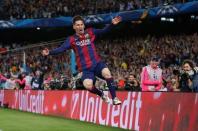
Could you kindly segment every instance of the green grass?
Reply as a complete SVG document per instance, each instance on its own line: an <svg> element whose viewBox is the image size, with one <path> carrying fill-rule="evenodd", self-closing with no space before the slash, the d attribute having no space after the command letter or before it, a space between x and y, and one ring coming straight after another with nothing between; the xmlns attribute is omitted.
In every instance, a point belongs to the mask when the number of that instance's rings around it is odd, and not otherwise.
<svg viewBox="0 0 198 131"><path fill-rule="evenodd" d="M48 116L44 116L36 114L25 112L18 111L9 109L4 109L0 108L0 131L121 131L125 129L108 127L106 126L100 126L95 124L84 122L79 121L75 120L70 120L63 118Z"/></svg>

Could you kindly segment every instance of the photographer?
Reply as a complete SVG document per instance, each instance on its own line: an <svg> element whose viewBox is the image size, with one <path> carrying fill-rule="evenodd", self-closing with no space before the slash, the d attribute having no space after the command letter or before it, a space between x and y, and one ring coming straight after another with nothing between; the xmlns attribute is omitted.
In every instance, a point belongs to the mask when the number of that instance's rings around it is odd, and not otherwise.
<svg viewBox="0 0 198 131"><path fill-rule="evenodd" d="M181 91L186 92L198 92L198 72L197 67L195 67L193 62L190 60L185 60L182 65L183 72L181 72L180 80L179 83Z"/></svg>
<svg viewBox="0 0 198 131"><path fill-rule="evenodd" d="M141 91L140 85L136 78L134 74L130 74L127 81L125 86L125 90L132 91Z"/></svg>
<svg viewBox="0 0 198 131"><path fill-rule="evenodd" d="M67 76L61 75L61 77L60 81L61 85L60 90L64 90L68 88L69 87L68 83L69 85L69 78L65 77Z"/></svg>

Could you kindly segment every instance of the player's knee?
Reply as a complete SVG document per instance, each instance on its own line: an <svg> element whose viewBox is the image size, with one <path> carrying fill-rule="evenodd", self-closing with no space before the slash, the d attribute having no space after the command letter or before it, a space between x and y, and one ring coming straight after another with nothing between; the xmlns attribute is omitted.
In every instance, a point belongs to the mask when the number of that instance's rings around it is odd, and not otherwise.
<svg viewBox="0 0 198 131"><path fill-rule="evenodd" d="M90 79L85 79L83 82L84 87L89 90L91 90L93 86L93 81Z"/></svg>
<svg viewBox="0 0 198 131"><path fill-rule="evenodd" d="M104 68L102 71L102 74L105 79L111 78L112 77L110 72L108 68Z"/></svg>

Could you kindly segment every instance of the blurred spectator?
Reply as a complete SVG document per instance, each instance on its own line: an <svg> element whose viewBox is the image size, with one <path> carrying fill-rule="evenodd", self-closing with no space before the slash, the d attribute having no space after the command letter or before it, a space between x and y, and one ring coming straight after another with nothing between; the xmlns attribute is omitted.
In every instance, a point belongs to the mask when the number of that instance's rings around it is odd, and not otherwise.
<svg viewBox="0 0 198 131"><path fill-rule="evenodd" d="M7 78L0 73L0 89L4 89L5 87L5 85Z"/></svg>
<svg viewBox="0 0 198 131"><path fill-rule="evenodd" d="M25 87L26 82L25 78L25 76L26 78L25 73L21 73L23 74L19 74L18 78L15 82L18 84L19 88L20 89L24 89Z"/></svg>
<svg viewBox="0 0 198 131"><path fill-rule="evenodd" d="M25 88L23 89L31 89L31 83L33 75L33 73L29 73L29 75L27 72L27 74L24 79L25 79Z"/></svg>
<svg viewBox="0 0 198 131"><path fill-rule="evenodd" d="M35 74L32 79L31 84L32 89L35 90L43 90L43 81L44 73L38 70L35 72Z"/></svg>
<svg viewBox="0 0 198 131"><path fill-rule="evenodd" d="M15 79L12 77L8 76L6 81L5 84L4 89L14 89L18 88L16 84Z"/></svg>

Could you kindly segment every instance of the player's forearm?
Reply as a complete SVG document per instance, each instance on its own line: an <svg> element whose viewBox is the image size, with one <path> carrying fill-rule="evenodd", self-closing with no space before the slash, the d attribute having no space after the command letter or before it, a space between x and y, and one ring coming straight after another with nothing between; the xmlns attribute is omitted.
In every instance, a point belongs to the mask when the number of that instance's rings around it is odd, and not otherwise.
<svg viewBox="0 0 198 131"><path fill-rule="evenodd" d="M109 24L107 25L102 29L103 31L103 33L109 32L114 26L113 24Z"/></svg>
<svg viewBox="0 0 198 131"><path fill-rule="evenodd" d="M61 47L54 49L50 51L49 50L49 55L55 55L61 53L65 51L65 48L61 46Z"/></svg>
<svg viewBox="0 0 198 131"><path fill-rule="evenodd" d="M54 55L64 52L66 50L71 48L70 45L70 40L68 37L63 44L59 47L50 51L49 50L49 55Z"/></svg>
<svg viewBox="0 0 198 131"><path fill-rule="evenodd" d="M103 29L94 29L94 33L97 35L109 32L113 27L115 25L111 24L106 25Z"/></svg>

